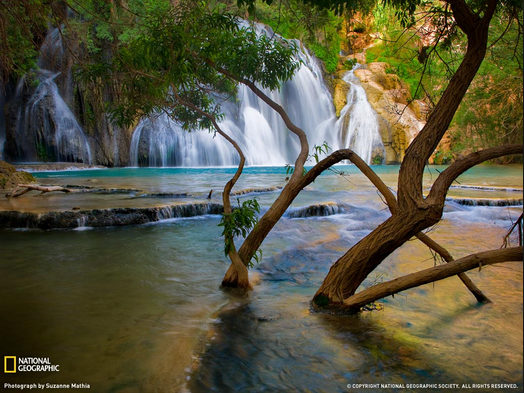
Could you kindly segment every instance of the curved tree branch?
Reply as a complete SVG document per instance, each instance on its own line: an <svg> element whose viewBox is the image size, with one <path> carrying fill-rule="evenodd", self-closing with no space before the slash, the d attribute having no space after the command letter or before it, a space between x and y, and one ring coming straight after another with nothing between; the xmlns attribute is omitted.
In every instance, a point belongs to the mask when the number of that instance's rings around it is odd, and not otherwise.
<svg viewBox="0 0 524 393"><path fill-rule="evenodd" d="M398 185L398 198L399 208L403 210L416 209L425 204L422 189L423 170L426 163L447 130L465 94L476 74L485 56L487 46L489 25L492 15L492 11L499 0L489 0L489 4L482 19L470 9L464 0L447 0L453 11L453 15L458 25L468 35L468 42L466 54L456 72L451 79L441 98L430 115L426 124L406 150L404 159L400 167Z"/></svg>
<svg viewBox="0 0 524 393"><path fill-rule="evenodd" d="M383 182L381 178L355 153L348 149L345 149L334 152L325 159L321 161L307 173L303 180L308 183L304 187L312 182L321 172L344 159L349 159L372 183L384 197L387 205L392 214L395 214L397 210L397 202L395 196L387 186ZM422 232L418 232L415 236L423 243L431 249L438 253L446 262L451 262L454 260L450 253L443 247ZM479 302L484 303L490 302L489 298L477 287L465 273L459 273L458 275L461 280L472 293Z"/></svg>
<svg viewBox="0 0 524 393"><path fill-rule="evenodd" d="M472 153L465 157L456 161L443 171L440 174L435 181L426 199L427 203L444 203L447 192L454 180L463 173L474 166L486 161L507 155L523 153L523 145L513 144L515 145L507 145L486 149Z"/></svg>
<svg viewBox="0 0 524 393"><path fill-rule="evenodd" d="M473 34L477 26L480 21L480 17L475 13L471 9L464 0L447 0L447 3L450 4L453 14L458 26L468 35Z"/></svg>
<svg viewBox="0 0 524 393"><path fill-rule="evenodd" d="M386 199L388 203L394 203L394 195L391 200L387 192L388 188L365 162L355 153L349 149L342 149L334 152L318 163L303 176L299 177L294 181L287 184L277 199L270 208L259 221L256 227L248 236L240 248L239 253L244 263L247 263L254 251L258 249L267 235L282 216L301 190L314 181L321 173L340 161L347 159L354 163L371 181L383 194L388 196Z"/></svg>
<svg viewBox="0 0 524 393"><path fill-rule="evenodd" d="M414 287L441 280L448 277L482 266L505 262L521 262L523 257L523 247L509 248L482 252L470 255L452 262L427 269L388 281L368 288L344 300L344 306L350 311L357 311L365 305L377 300Z"/></svg>
<svg viewBox="0 0 524 393"><path fill-rule="evenodd" d="M203 61L218 72L239 83L243 84L252 90L258 97L279 114L288 129L293 133L298 136L301 148L300 152L295 162L295 170L292 175L291 179L297 179L302 176L304 165L308 158L309 154L309 144L307 138L307 136L303 130L292 122L284 108L275 102L260 89L256 85L255 83L245 78L240 77L221 67L218 67L211 59L203 59ZM198 57L197 53L192 55Z"/></svg>

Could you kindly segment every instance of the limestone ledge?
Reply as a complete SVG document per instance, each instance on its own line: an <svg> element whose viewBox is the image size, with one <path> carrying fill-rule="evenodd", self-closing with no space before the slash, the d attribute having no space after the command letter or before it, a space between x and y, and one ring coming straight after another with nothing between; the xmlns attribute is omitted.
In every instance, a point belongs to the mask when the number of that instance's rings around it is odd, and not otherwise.
<svg viewBox="0 0 524 393"><path fill-rule="evenodd" d="M14 166L17 170L21 171L34 172L57 171L77 170L92 169L105 169L105 166L97 165L92 165L80 163L73 163L65 162L63 163L49 163L27 164L15 164Z"/></svg>
<svg viewBox="0 0 524 393"><path fill-rule="evenodd" d="M144 224L174 218L185 218L213 214L220 214L224 211L222 204L200 202L202 203L173 204L156 207L99 209L71 211L53 211L42 213L11 211L0 211L0 228L9 228L52 229L72 229L82 227L100 227L134 225Z"/></svg>

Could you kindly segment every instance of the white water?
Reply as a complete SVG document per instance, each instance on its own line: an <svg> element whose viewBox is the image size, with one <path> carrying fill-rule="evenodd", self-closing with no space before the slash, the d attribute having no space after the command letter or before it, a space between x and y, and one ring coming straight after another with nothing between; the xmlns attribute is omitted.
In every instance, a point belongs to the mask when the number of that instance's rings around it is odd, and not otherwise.
<svg viewBox="0 0 524 393"><path fill-rule="evenodd" d="M344 76L343 80L347 82L350 86L347 96L347 103L341 112L340 117L336 124L339 139L344 147L352 149L356 153L367 163L371 163L375 154L379 153L382 158L386 155L379 131L379 125L377 115L367 99L366 93L354 73L354 68Z"/></svg>
<svg viewBox="0 0 524 393"><path fill-rule="evenodd" d="M42 46L38 65L40 69L36 71L38 86L27 103L20 108L16 125L17 156L20 160L31 161L48 161L92 163L91 150L84 132L72 112L59 93L55 79L61 72L55 72L63 54L63 49L61 37L57 28L50 30ZM21 100L28 79L24 77L20 82L17 88L17 97Z"/></svg>
<svg viewBox="0 0 524 393"><path fill-rule="evenodd" d="M163 115L154 120L143 119L133 134L130 155L130 166L228 166L237 164L238 156L230 145L220 136L213 139L213 135L206 132L195 132L189 133ZM248 88L240 85L237 95L237 103L228 102L223 107L227 118L219 124L231 137L237 141L246 155L247 165L278 165L293 164L300 149L298 138L291 134L277 113L262 101ZM299 53L302 65L291 81L286 82L279 91L263 90L267 95L286 110L292 121L306 132L311 146L321 145L325 140L333 150L341 147L334 125L336 120L330 93L324 85L321 71L316 62L305 50Z"/></svg>
<svg viewBox="0 0 524 393"><path fill-rule="evenodd" d="M334 110L331 95L324 84L322 73L315 59L304 49L297 54L302 64L291 81L286 82L279 91L263 90L267 95L284 108L294 123L306 132L311 148L327 142L331 149L351 148L370 164L377 154L384 158L384 150L378 129L377 117L352 71L343 78L352 86L348 92L347 103L338 122ZM55 80L63 54L62 38L57 29L51 29L42 47L42 53L38 63L41 68L37 73L40 84L26 105L20 109L16 130L17 150L16 156L19 161L59 161L93 163L92 153L86 136L69 108L60 95ZM203 131L188 132L164 114L154 118L143 119L136 128L131 139L129 165L161 167L171 166L186 167L215 166L232 166L238 164L238 157L235 151L222 137ZM289 131L279 116L247 87L240 85L236 99L223 104L225 119L220 124L224 131L237 141L246 155L247 165L256 166L281 166L294 163L299 150L299 139ZM18 97L23 97L25 81L21 81L17 93ZM113 141L116 162L118 154L117 143Z"/></svg>
<svg viewBox="0 0 524 393"><path fill-rule="evenodd" d="M311 148L327 143L332 150L343 148L351 148L368 163L371 163L376 155L385 156L384 147L380 136L377 115L368 101L365 93L353 71L348 72L343 79L351 85L347 97L347 104L343 109L339 120L336 119L331 95L324 84L322 73L316 61L306 50L301 50L298 55L302 65L292 79L284 84L280 91L263 90L271 99L284 108L294 123L306 132ZM205 132L188 132L162 114L157 120L143 119L133 133L130 155L130 166L229 166L238 164L238 157L231 146L220 136L213 139L213 135ZM277 113L256 96L248 87L240 85L237 96L238 104L228 103L223 107L227 118L220 125L231 137L237 141L246 155L247 165L259 165L280 166L294 163L300 147L298 138L289 131Z"/></svg>

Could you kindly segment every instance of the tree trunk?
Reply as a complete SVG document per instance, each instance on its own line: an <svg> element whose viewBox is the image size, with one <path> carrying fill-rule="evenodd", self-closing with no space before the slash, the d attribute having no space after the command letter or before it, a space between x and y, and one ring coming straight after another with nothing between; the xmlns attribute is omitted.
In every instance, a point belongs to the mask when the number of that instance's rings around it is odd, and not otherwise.
<svg viewBox="0 0 524 393"><path fill-rule="evenodd" d="M10 194L6 194L6 197L9 199L18 197L27 193L31 191L40 191L41 193L40 195L51 192L61 192L68 193L72 192L70 189L59 186L45 186L25 184L18 184L15 188Z"/></svg>
<svg viewBox="0 0 524 393"><path fill-rule="evenodd" d="M338 308L343 305L343 300L354 294L359 286L372 271L389 255L421 230L435 224L439 220L442 210L436 209L417 210L409 214L395 214L380 225L371 233L354 246L334 264L313 299L314 304L320 307Z"/></svg>
<svg viewBox="0 0 524 393"><path fill-rule="evenodd" d="M224 215L231 214L232 210L230 199L230 193L236 183L242 174L245 163L245 156L242 150L236 141L231 138L228 134L224 132L218 124L214 116L202 110L192 103L185 100L178 94L176 86L172 85L172 90L179 103L195 111L208 118L212 123L217 133L233 146L237 152L240 160L236 171L233 177L225 184L222 196L224 211ZM252 289L249 279L247 267L239 256L232 235L226 233L224 237L224 241L230 241L231 247L228 256L232 262L222 282L222 287L230 287L242 289ZM213 190L212 189L207 196L210 200Z"/></svg>
<svg viewBox="0 0 524 393"><path fill-rule="evenodd" d="M442 97L429 117L427 123L407 149L399 171L398 190L398 209L392 216L351 249L334 264L313 299L313 303L318 307L345 308L343 301L354 294L364 280L386 257L420 231L438 222L442 215L444 200L435 197L430 203L424 197L422 190L423 171L427 161L447 130L455 113L484 58L486 52L489 24L499 0L488 0L482 19L471 10L464 0L449 0L457 24L468 36L468 46L464 58L445 91Z"/></svg>

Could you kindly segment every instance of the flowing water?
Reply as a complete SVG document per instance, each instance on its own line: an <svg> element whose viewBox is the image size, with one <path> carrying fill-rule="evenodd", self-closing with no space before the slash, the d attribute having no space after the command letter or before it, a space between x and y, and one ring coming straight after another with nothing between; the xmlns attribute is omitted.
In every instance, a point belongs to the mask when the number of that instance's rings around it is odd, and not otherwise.
<svg viewBox="0 0 524 393"><path fill-rule="evenodd" d="M238 164L238 156L234 150L223 138L204 131L185 132L180 125L168 119L166 114L153 119L149 118L142 120L133 133L130 154L130 166L179 166L183 167L206 166L229 166ZM236 98L222 105L225 115L225 120L219 123L224 131L239 143L246 156L247 165L284 165L293 163L300 149L298 139L289 132L279 116L247 87L240 84ZM302 65L292 79L284 84L279 91L263 90L267 95L286 110L293 122L304 130L308 136L311 146L320 145L325 141L334 149L341 147L333 127L336 119L331 96L324 84L321 70L315 60L305 50L298 53Z"/></svg>
<svg viewBox="0 0 524 393"><path fill-rule="evenodd" d="M62 39L58 28L52 28L49 32L42 46L38 64L39 68L34 73L34 82L31 76L26 76L20 80L17 90L15 99L19 101L19 109L15 131L14 139L17 143L15 157L17 161L35 162L40 161L92 163L91 149L84 133L73 113L60 94L55 80L60 73L60 64L63 53ZM38 85L27 102L22 103L23 98L27 95L27 86L34 83Z"/></svg>
<svg viewBox="0 0 524 393"><path fill-rule="evenodd" d="M306 132L311 146L321 146L325 141L331 149L350 148L362 157L365 162L371 163L376 155L384 157L384 147L380 136L377 116L368 101L365 93L353 71L348 72L344 79L350 86L347 98L347 104L343 109L339 120L336 119L331 95L325 87L321 71L315 59L311 57L307 51L303 50L298 54L302 65L292 79L284 84L280 91L263 90L271 99L284 108L294 123ZM206 132L188 132L165 115L154 118L147 118L141 121L132 136L130 155L130 166L169 167L220 166L237 165L238 157L233 148L222 138ZM247 165L283 165L293 163L300 149L297 138L291 134L279 116L247 87L240 85L236 99L222 105L227 118L219 124L226 133L238 142L246 156Z"/></svg>
<svg viewBox="0 0 524 393"><path fill-rule="evenodd" d="M340 117L336 124L339 135L343 147L350 148L362 158L367 163L372 163L375 156L385 158L385 149L379 131L379 124L377 115L368 100L364 89L360 84L359 79L355 76L354 71L362 66L357 64L352 70L348 72L342 79L350 85L347 97L347 103L340 113Z"/></svg>
<svg viewBox="0 0 524 393"><path fill-rule="evenodd" d="M92 163L94 154L82 129L69 107L62 97L55 81L60 74L64 53L60 29L54 28L50 30L41 48L41 54L35 76L26 76L20 81L15 99L20 102L14 138L17 144L9 149L15 161L35 162L39 161ZM303 46L296 56L301 65L296 74L277 91L263 90L270 98L285 109L292 121L307 133L311 147L327 143L331 149L352 148L369 164L376 156L384 157L384 148L379 134L376 114L367 100L366 94L351 70L343 79L351 85L348 95L348 102L338 122L335 114L332 97L325 85L322 72L316 61ZM235 151L222 137L203 131L187 131L164 114L154 117L144 118L134 130L129 148L129 166L168 167L229 166L238 164L238 157ZM298 140L287 128L281 118L248 88L241 84L236 96L221 105L226 118L220 124L224 131L236 140L246 155L247 165L280 166L293 163L300 149ZM111 143L115 154L114 162L118 162L118 147L115 139ZM0 143L3 149L5 129L0 123ZM28 86L34 83L39 84L28 99ZM71 84L66 77L64 84ZM258 25L260 35L264 33ZM298 40L295 45L302 47Z"/></svg>
<svg viewBox="0 0 524 393"><path fill-rule="evenodd" d="M256 288L248 297L241 298L219 291L220 281L229 264L223 255L218 216L209 215L190 219L171 219L148 225L90 229L81 225L75 230L1 230L0 298L2 337L1 352L9 356L48 357L52 363L61 365L58 373L4 374L2 382L87 383L97 392L317 392L384 391L380 389L357 389L352 384L405 384L407 391L419 391L406 384L519 384L517 389L474 389L478 391L521 391L523 386L522 263L501 264L470 272L470 276L494 303L480 306L456 277L417 288L381 301L384 310L343 317L309 312L309 301L334 261L389 215L373 186L351 166L340 166L346 177L327 172L303 192L263 244L263 262L250 272ZM39 182L50 184L95 184L162 192L186 192L197 195L219 190L235 168L194 169L188 168L131 168L102 170L38 173ZM430 235L447 247L455 258L500 246L506 230L522 211L522 207L465 206L449 201L443 221L432 230ZM494 189L500 187L522 190L522 166L481 166L460 177L460 196L483 198L522 198L522 191ZM366 282L381 281L435 264L428 249L414 240L390 256ZM286 169L274 168L248 168L237 189L283 186ZM101 195L86 202L91 208L147 200L129 194ZM36 198L25 196L15 203L48 204L69 209L66 199L74 195L51 194ZM339 214L305 218L295 213L314 204L339 207L319 211ZM395 187L399 167L382 166L374 167L389 186ZM258 197L264 210L278 194L278 190L239 197ZM427 186L438 174L439 167L430 167L425 177Z"/></svg>

